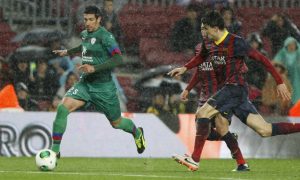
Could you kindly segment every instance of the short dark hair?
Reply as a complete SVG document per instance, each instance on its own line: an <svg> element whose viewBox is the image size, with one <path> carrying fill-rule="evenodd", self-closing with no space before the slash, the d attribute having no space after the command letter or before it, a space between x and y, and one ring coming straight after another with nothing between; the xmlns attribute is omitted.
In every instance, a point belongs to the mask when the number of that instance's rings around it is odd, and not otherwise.
<svg viewBox="0 0 300 180"><path fill-rule="evenodd" d="M84 14L95 14L95 16L96 18L101 17L102 17L102 13L100 9L98 7L94 6L87 6L84 11Z"/></svg>
<svg viewBox="0 0 300 180"><path fill-rule="evenodd" d="M207 25L211 27L217 27L222 30L226 27L225 26L224 20L220 14L216 11L210 11L209 13L208 11L202 19L202 23L205 25Z"/></svg>

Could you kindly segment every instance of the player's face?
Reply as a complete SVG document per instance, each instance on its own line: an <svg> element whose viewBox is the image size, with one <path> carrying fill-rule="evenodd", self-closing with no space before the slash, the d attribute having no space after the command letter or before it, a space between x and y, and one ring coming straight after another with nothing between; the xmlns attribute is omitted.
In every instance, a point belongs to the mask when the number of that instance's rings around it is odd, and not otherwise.
<svg viewBox="0 0 300 180"><path fill-rule="evenodd" d="M105 1L105 3L104 8L106 12L111 13L112 13L113 9L113 2L111 1Z"/></svg>
<svg viewBox="0 0 300 180"><path fill-rule="evenodd" d="M205 29L204 28L203 29L201 25L201 33L203 38L207 38L207 34Z"/></svg>
<svg viewBox="0 0 300 180"><path fill-rule="evenodd" d="M96 18L95 14L84 14L84 21L85 27L88 32L92 32L96 30L97 30L100 25L100 23L101 17Z"/></svg>
<svg viewBox="0 0 300 180"><path fill-rule="evenodd" d="M218 40L217 37L217 35L218 29L214 27L211 27L207 25L202 24L201 26L201 30L205 32L207 38L208 37L210 39L214 40Z"/></svg>
<svg viewBox="0 0 300 180"><path fill-rule="evenodd" d="M293 52L296 51L297 47L295 40L293 43L292 41L289 45L288 43L287 49L289 52Z"/></svg>

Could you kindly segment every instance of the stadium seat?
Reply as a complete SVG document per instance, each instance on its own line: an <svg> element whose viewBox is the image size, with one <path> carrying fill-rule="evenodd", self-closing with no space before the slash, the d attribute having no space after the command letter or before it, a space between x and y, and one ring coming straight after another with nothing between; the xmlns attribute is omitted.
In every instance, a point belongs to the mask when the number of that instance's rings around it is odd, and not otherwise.
<svg viewBox="0 0 300 180"><path fill-rule="evenodd" d="M8 23L7 23L3 21L1 22L0 20L0 52L0 56L6 56L15 50L18 46L17 44L13 43L11 43L11 39L16 35L16 33L12 31Z"/></svg>
<svg viewBox="0 0 300 180"><path fill-rule="evenodd" d="M127 108L128 112L135 112L139 110L137 101L137 97L139 97L139 93L135 90L133 86L133 82L132 77L125 75L127 76L122 76L118 75L117 78L119 82L119 83L123 89L128 101L127 104Z"/></svg>
<svg viewBox="0 0 300 180"><path fill-rule="evenodd" d="M10 28L9 24L8 24L5 22L0 22L0 30L1 34L3 32L12 32L11 28Z"/></svg>
<svg viewBox="0 0 300 180"><path fill-rule="evenodd" d="M139 4L127 3L129 4L124 5L122 9L120 10L119 15L121 16L131 14L141 14L142 12L141 6Z"/></svg>
<svg viewBox="0 0 300 180"><path fill-rule="evenodd" d="M144 5L143 8L143 14L146 15L151 15L149 16L154 15L160 15L165 13L165 8L164 8L161 6L155 5L151 5L151 4L149 5Z"/></svg>

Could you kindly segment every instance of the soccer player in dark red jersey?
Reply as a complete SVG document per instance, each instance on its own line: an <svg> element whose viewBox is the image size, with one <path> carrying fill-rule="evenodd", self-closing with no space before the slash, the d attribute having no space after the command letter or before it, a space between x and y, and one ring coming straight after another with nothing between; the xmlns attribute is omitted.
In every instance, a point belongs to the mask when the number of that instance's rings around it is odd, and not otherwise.
<svg viewBox="0 0 300 180"><path fill-rule="evenodd" d="M208 58L213 65L218 83L224 86L215 94L201 107L197 113L197 117L199 121L206 121L211 119L216 116L223 118L229 117L233 113L243 122L263 137L267 137L285 134L300 132L300 123L267 123L249 100L247 86L243 76L243 69L245 65L244 60L246 56L248 56L257 61L261 62L267 70L274 78L277 84L277 91L279 96L285 100L291 100L291 95L280 76L272 65L270 60L257 51L253 49L246 43L244 39L236 35L229 33L224 27L224 21L219 13L213 11L206 14L202 20L202 27L206 32L209 38L215 42L211 44L203 43L201 54L193 58L183 67L174 69L168 73L170 76L180 75L188 70L201 64Z"/></svg>
<svg viewBox="0 0 300 180"><path fill-rule="evenodd" d="M194 150L192 154L193 159L189 160L189 156L182 156L177 154L173 155L174 160L187 166L190 170L194 171L198 170L199 160L206 140L210 135L214 134L219 136L209 140L224 140L231 152L232 156L236 159L237 167L234 171L249 171L250 169L248 165L244 159L238 144L237 140L233 134L229 132L229 128L230 118L228 121L224 118L218 118L216 117L214 122L204 121L196 121L196 135L195 139ZM199 95L200 96L199 100L198 109L219 89L212 63L207 60L198 66L197 70L194 74L187 87L181 94L181 100L186 101L189 92L196 84L200 82L201 88ZM201 52L201 43L195 48L196 56ZM201 31L202 35L205 40L205 31ZM183 159L187 159L190 163L186 163ZM213 123L216 129L213 127Z"/></svg>
<svg viewBox="0 0 300 180"><path fill-rule="evenodd" d="M199 162L204 145L206 140L212 140L216 141L220 140L224 140L226 144L230 150L234 159L236 159L237 167L234 171L249 171L250 169L248 165L244 159L240 149L236 138L229 130L229 125L230 121L223 118L217 118L216 116L214 122L204 121L196 121L197 124L195 141L194 148L192 155L196 162ZM214 72L212 67L209 63L205 62L199 66L194 74L187 87L181 94L181 98L184 102L186 100L190 90L198 83L202 84L201 85L200 96L198 107L199 108L218 90L218 86ZM174 155L173 158L181 163L184 162L180 159L188 158L186 156ZM185 164L190 170L194 171L198 169L198 163L194 167L189 164Z"/></svg>

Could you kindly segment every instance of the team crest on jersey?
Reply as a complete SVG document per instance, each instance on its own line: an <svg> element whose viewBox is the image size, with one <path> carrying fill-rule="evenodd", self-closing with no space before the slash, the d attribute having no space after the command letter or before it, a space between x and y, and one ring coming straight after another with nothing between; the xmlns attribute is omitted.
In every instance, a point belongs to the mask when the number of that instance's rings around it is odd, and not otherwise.
<svg viewBox="0 0 300 180"><path fill-rule="evenodd" d="M84 56L87 52L87 48L84 46L82 46L82 56Z"/></svg>
<svg viewBox="0 0 300 180"><path fill-rule="evenodd" d="M198 68L200 69L198 70L205 71L212 71L213 69L213 67L212 62L202 62L204 63L200 64Z"/></svg>
<svg viewBox="0 0 300 180"><path fill-rule="evenodd" d="M91 38L91 43L92 45L95 44L96 40L96 38Z"/></svg>

